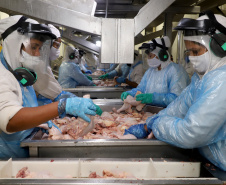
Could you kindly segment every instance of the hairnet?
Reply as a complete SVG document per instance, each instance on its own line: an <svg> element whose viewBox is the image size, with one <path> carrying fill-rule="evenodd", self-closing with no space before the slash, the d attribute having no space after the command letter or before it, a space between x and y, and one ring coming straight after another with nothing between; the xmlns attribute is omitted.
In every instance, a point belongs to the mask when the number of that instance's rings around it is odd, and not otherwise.
<svg viewBox="0 0 226 185"><path fill-rule="evenodd" d="M64 60L67 61L72 61L69 57L70 54L74 52L76 56L77 56L79 57L79 53L77 49L76 49L72 46L67 46L65 50L64 56Z"/></svg>
<svg viewBox="0 0 226 185"><path fill-rule="evenodd" d="M171 60L170 53L169 54L168 50L165 51L167 52L169 57L168 57L167 61L161 61L161 68L165 68L166 67L170 64ZM171 43L168 36L164 36L163 38L165 42L165 46L169 48L168 49L171 47ZM157 46L156 47L153 51L150 52L156 55L158 58L158 55L160 51L161 50L163 49ZM161 39L162 38L156 38L155 40L158 44L163 45ZM153 43L151 40L149 43Z"/></svg>
<svg viewBox="0 0 226 185"><path fill-rule="evenodd" d="M21 46L26 36L18 33L17 30L16 30L9 35L8 35L6 39L4 39L3 44L3 53L4 57L13 70L21 66L20 61L19 63L18 58L20 55ZM11 17L0 20L0 34L4 33L6 29L7 29L18 22L18 20L23 16L21 15L17 15L15 16L11 16ZM32 19L28 19L24 22L29 22L34 24L38 24L38 22Z"/></svg>
<svg viewBox="0 0 226 185"><path fill-rule="evenodd" d="M52 24L48 24L49 28L50 28L52 33L58 38L61 37L60 31L54 26Z"/></svg>
<svg viewBox="0 0 226 185"><path fill-rule="evenodd" d="M208 69L205 74L212 70L216 69L217 68L226 64L226 57L221 58L216 56L211 50L210 45L210 40L212 39L209 35L205 34L205 35L186 36L184 36L184 40L194 41L199 43L203 45L208 49L209 52L210 62L211 60L210 65ZM217 21L225 27L226 27L226 17L219 15L215 15ZM207 15L204 15L200 17L196 20L200 20L209 19ZM217 31L216 29L216 33L219 33L218 29Z"/></svg>

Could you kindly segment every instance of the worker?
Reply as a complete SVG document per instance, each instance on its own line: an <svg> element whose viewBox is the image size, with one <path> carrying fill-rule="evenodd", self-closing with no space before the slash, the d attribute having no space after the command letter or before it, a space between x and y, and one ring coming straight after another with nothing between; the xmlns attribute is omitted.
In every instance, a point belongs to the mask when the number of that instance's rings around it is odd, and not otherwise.
<svg viewBox="0 0 226 185"><path fill-rule="evenodd" d="M87 67L87 64L85 58L83 56L86 54L85 51L81 50L81 49L78 50L79 54L79 66L82 72L86 74L92 74L91 70L89 70L85 67Z"/></svg>
<svg viewBox="0 0 226 185"><path fill-rule="evenodd" d="M117 83L122 84L120 83L125 83L129 85L130 87L135 88L137 87L141 80L144 74L143 69L143 64L142 60L139 59L141 58L138 51L139 50L135 50L134 55L134 63L132 65L130 64L131 65L129 73L127 77L127 78L122 76L120 77L116 77L116 79L115 79Z"/></svg>
<svg viewBox="0 0 226 185"><path fill-rule="evenodd" d="M112 79L117 76L120 77L127 77L127 76L129 73L131 65L127 64L119 64L114 70L110 72L100 76L99 79Z"/></svg>
<svg viewBox="0 0 226 185"><path fill-rule="evenodd" d="M110 63L110 68L105 71L108 73L112 71L118 66L118 64L112 63L111 65Z"/></svg>
<svg viewBox="0 0 226 185"><path fill-rule="evenodd" d="M81 70L77 64L79 63L79 55L78 50L71 46L67 46L64 57L64 60L59 69L59 74L58 81L62 87L63 88L75 88L78 86L94 86L94 83L90 80L83 74Z"/></svg>
<svg viewBox="0 0 226 185"><path fill-rule="evenodd" d="M0 158L19 157L28 157L28 148L20 148L20 142L22 141L32 133L35 127L58 116L63 116L67 114L80 117L90 123L90 119L86 114L91 115L95 115L96 107L92 100L78 97L60 99L59 101L47 105L36 107L38 106L35 91L32 85L35 83L37 78L36 71L45 70L49 60L51 41L56 38L47 25L41 24L32 19L27 19L26 17L17 15L0 20L0 33L3 40L3 49L0 54L0 82L1 86L0 91L0 130Z"/></svg>
<svg viewBox="0 0 226 185"><path fill-rule="evenodd" d="M126 130L125 134L132 134L139 138L145 138L151 131L157 139L179 147L189 149L197 147L201 154L212 163L226 172L226 107L225 109L226 96L225 92L226 86L226 17L219 15L214 15L212 12L208 11L204 15L200 16L197 20L185 18L181 20L175 30L183 31L184 41L186 48L189 53L189 58L195 70L196 71L192 77L191 84L182 92L180 96L167 107L156 115L148 118L145 124L137 125Z"/></svg>
<svg viewBox="0 0 226 185"><path fill-rule="evenodd" d="M157 106L165 107L168 105L179 96L183 89L188 85L190 81L188 75L182 66L172 62L168 50L170 46L170 41L167 35L162 38L158 38L154 39L149 43L144 43L139 49L145 49L145 53L148 55L148 59L149 69L145 73L139 85L135 88L129 91L123 92L121 95L121 99L124 100L128 95L135 96L138 90L143 93L136 96L136 100L144 104L149 104Z"/></svg>

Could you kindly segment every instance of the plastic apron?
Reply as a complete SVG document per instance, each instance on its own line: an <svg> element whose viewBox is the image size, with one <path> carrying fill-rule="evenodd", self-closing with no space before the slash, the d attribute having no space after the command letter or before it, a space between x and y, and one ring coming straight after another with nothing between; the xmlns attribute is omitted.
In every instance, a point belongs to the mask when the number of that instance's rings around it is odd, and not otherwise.
<svg viewBox="0 0 226 185"><path fill-rule="evenodd" d="M140 64L142 64L142 61L137 62L134 66L131 67L128 77L128 80L131 81L132 81L131 77L130 76L134 69L134 68Z"/></svg>
<svg viewBox="0 0 226 185"><path fill-rule="evenodd" d="M20 147L20 145L21 141L22 141L31 134L34 129L33 127L32 129L30 129L18 132L11 134L7 134L1 131L0 134L0 158L10 158L8 157L17 158L28 157L29 155L29 153L28 148L24 148ZM22 93L23 101L23 107L37 107L38 105L36 95L34 90L32 86L23 87L19 82L18 82L20 85ZM8 69L6 65L5 58L4 60L3 52L0 53L0 58L3 65Z"/></svg>

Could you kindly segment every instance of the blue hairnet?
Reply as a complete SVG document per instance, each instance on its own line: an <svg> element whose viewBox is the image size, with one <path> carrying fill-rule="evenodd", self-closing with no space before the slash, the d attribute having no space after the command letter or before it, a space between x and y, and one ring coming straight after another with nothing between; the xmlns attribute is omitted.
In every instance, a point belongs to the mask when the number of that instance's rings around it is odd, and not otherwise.
<svg viewBox="0 0 226 185"><path fill-rule="evenodd" d="M226 96L225 92L226 86L226 66L223 66L205 74L201 80L196 73L192 76L192 82L181 94L178 98L171 103L167 108L158 113L158 117L152 125L152 130L156 138L163 141L182 148L198 148L202 155L206 157L210 161L217 166L226 171ZM151 117L147 119L147 125L150 121Z"/></svg>
<svg viewBox="0 0 226 185"><path fill-rule="evenodd" d="M95 84L85 76L81 71L79 67L75 63L71 62L63 62L60 67L59 69L59 73L58 80L59 84L63 87L61 88L74 88L77 86L92 86Z"/></svg>
<svg viewBox="0 0 226 185"><path fill-rule="evenodd" d="M179 65L174 63L170 63L167 67L159 71L157 69L153 68L149 68L145 73L139 85L135 88L130 91L126 91L134 97L137 92L137 91L141 91L143 93L153 93L153 100L152 105L160 106L165 107L178 97L183 90L190 82L189 77L187 73L182 66Z"/></svg>

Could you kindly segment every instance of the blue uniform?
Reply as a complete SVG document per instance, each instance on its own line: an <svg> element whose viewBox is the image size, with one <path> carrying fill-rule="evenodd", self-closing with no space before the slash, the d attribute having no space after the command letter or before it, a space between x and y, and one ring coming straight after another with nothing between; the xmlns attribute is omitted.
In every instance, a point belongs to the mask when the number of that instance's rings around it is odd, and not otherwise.
<svg viewBox="0 0 226 185"><path fill-rule="evenodd" d="M74 88L77 86L92 86L95 84L90 80L83 74L78 66L78 65L73 62L63 62L60 67L59 69L59 73L58 80L59 84L63 87L61 88Z"/></svg>
<svg viewBox="0 0 226 185"><path fill-rule="evenodd" d="M130 95L134 97L137 92L137 91L141 91L143 93L153 93L153 100L152 105L160 106L165 107L171 103L171 102L177 98L183 90L190 82L188 75L182 66L179 65L174 63L170 63L168 66L159 71L155 68L149 68L145 73L140 83L137 87L138 88L134 88L130 91L127 91Z"/></svg>
<svg viewBox="0 0 226 185"><path fill-rule="evenodd" d="M116 69L108 73L109 74L108 78L112 79L113 78L116 76L122 77L126 78L128 75L130 71L130 66L126 65L128 64L123 64L119 67L121 68L117 71Z"/></svg>
<svg viewBox="0 0 226 185"><path fill-rule="evenodd" d="M147 121L147 125L153 132L156 138L163 141L182 148L199 148L200 153L217 166L226 171L226 96L225 92L226 88L226 66L223 66L205 74L201 80L196 73L192 76L192 83L183 91L179 97L157 115L158 117L150 126L150 124L154 118L150 117Z"/></svg>
<svg viewBox="0 0 226 185"><path fill-rule="evenodd" d="M24 148L20 147L20 145L21 141L22 141L31 134L34 129L30 129L26 130L18 132L11 134L7 134L3 132L0 132L0 147L1 145L0 152L0 158L10 158L8 157L16 158L29 157L29 153L28 148ZM20 85L22 93L23 107L37 107L38 105L36 95L34 90L32 86L23 87L20 83ZM2 51L0 55L0 56L2 64L8 69L6 65L5 60L3 56Z"/></svg>

